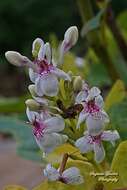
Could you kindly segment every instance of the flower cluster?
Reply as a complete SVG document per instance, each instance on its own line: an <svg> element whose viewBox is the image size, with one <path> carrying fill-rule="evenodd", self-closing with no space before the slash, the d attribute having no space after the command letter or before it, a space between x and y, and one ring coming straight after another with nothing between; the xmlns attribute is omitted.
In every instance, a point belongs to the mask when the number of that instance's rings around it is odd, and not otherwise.
<svg viewBox="0 0 127 190"><path fill-rule="evenodd" d="M90 88L86 82L79 76L73 76L72 72L67 73L62 70L64 56L70 48L76 44L78 37L78 30L76 26L72 26L65 32L64 39L59 48L59 54L57 62L53 61L55 60L52 54L52 50L50 44L45 42L39 38L35 39L32 45L32 49L33 61L17 52L11 51L6 52L5 55L8 61L12 64L18 66L25 66L29 68L29 76L32 83L28 88L31 94L33 99L26 100L26 113L32 127L33 135L39 147L45 156L54 151L55 148L67 142L78 148L82 154L87 152L94 151L95 156L95 161L98 163L102 162L105 156L105 152L102 141L110 141L114 145L115 140L119 139L119 135L117 131L104 130L106 125L109 121L109 118L107 114L104 110L104 102L100 90L96 87ZM65 169L66 162L63 158L60 169L56 169L50 164L47 165L44 171L44 175L48 178L49 181L60 181L67 184L79 184L84 182L83 178L78 168L73 167ZM76 134L83 125L84 134L80 134L80 138L75 136L71 136L70 131L73 127L73 134ZM60 85L62 80L63 86L66 95L65 100L62 96ZM77 122L75 126L75 122L71 122L73 120Z"/></svg>

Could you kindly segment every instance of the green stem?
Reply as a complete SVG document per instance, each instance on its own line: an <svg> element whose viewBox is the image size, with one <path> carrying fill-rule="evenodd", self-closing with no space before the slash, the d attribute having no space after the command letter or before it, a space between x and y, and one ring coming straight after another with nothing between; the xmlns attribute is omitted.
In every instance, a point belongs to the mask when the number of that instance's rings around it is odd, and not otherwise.
<svg viewBox="0 0 127 190"><path fill-rule="evenodd" d="M110 5L109 5L107 9L107 22L108 26L110 29L114 37L114 39L115 39L120 51L122 55L126 62L127 60L127 44L118 26L114 17L113 11Z"/></svg>
<svg viewBox="0 0 127 190"><path fill-rule="evenodd" d="M90 45L93 49L97 56L106 67L110 76L112 80L113 81L114 81L119 78L119 75L114 65L113 64L111 59L109 55L107 50L106 49L105 45L101 39L101 32L99 31L93 31L89 33L88 33L86 37ZM90 0L77 0L77 2L79 9L83 24L87 23L86 22L94 17L94 15L91 4Z"/></svg>

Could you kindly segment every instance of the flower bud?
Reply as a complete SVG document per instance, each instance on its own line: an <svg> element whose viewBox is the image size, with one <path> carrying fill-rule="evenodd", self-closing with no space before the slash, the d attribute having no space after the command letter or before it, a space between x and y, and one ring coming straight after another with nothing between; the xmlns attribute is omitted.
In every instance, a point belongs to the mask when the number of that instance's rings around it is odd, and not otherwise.
<svg viewBox="0 0 127 190"><path fill-rule="evenodd" d="M73 76L73 72L72 71L68 71L68 75L70 76L71 79Z"/></svg>
<svg viewBox="0 0 127 190"><path fill-rule="evenodd" d="M35 85L33 84L31 85L29 85L28 88L31 94L31 95L36 97L37 95L35 91Z"/></svg>
<svg viewBox="0 0 127 190"><path fill-rule="evenodd" d="M40 106L40 104L34 100L33 99L29 99L25 101L26 106L32 111L35 111L39 110Z"/></svg>
<svg viewBox="0 0 127 190"><path fill-rule="evenodd" d="M24 66L28 64L28 58L24 56L23 57L20 53L13 51L7 51L5 54L6 59L12 64L16 66Z"/></svg>
<svg viewBox="0 0 127 190"><path fill-rule="evenodd" d="M66 32L65 31L64 39L66 42L67 43L71 44L71 46L75 45L78 39L78 30L76 26L70 26L72 27L68 28Z"/></svg>
<svg viewBox="0 0 127 190"><path fill-rule="evenodd" d="M63 57L66 52L73 46L75 45L78 39L78 30L76 26L71 26L73 27L68 28L66 32L65 31L64 39L61 46L60 51L60 62L63 63Z"/></svg>
<svg viewBox="0 0 127 190"><path fill-rule="evenodd" d="M74 91L78 92L79 91L82 89L82 83L83 85L82 78L79 76L77 76L74 80L73 85Z"/></svg>

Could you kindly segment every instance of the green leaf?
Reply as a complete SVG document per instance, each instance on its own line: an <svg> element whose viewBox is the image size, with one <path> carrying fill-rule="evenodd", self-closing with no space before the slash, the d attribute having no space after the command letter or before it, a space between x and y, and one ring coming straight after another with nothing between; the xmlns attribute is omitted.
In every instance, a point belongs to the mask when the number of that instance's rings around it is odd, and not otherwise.
<svg viewBox="0 0 127 190"><path fill-rule="evenodd" d="M119 131L121 139L124 140L127 138L127 98L125 98L122 102L118 104L113 106L112 108L108 110L108 112L110 119L111 124L113 129L117 129Z"/></svg>
<svg viewBox="0 0 127 190"><path fill-rule="evenodd" d="M25 158L32 160L41 162L42 161L38 146L37 146L33 136L32 134L32 130L31 129L28 125L21 121L13 118L13 117L0 116L0 132L4 133L8 133L10 134L16 139L17 143L17 153Z"/></svg>
<svg viewBox="0 0 127 190"><path fill-rule="evenodd" d="M86 77L86 78L88 82L89 83L93 86L95 85L101 87L103 87L105 85L111 85L111 81L109 77L106 69L103 64L98 63L96 64L92 63L94 64L89 65L89 72L87 76Z"/></svg>
<svg viewBox="0 0 127 190"><path fill-rule="evenodd" d="M65 144L64 144L58 147L51 153L47 155L46 160L47 162L52 163L60 163L62 159L64 153L67 153L72 155L71 159L72 158L76 155L76 158L80 160L83 160L87 162L87 159L80 154L79 150L75 147L67 143ZM77 154L72 154L75 153Z"/></svg>
<svg viewBox="0 0 127 190"><path fill-rule="evenodd" d="M127 187L127 141L124 141L121 143L120 144L116 151L112 162L111 169L112 172L115 172L119 174L119 181L115 184L112 185L113 188L122 188Z"/></svg>
<svg viewBox="0 0 127 190"><path fill-rule="evenodd" d="M83 27L81 33L82 37L84 37L87 33L100 27L102 16L104 15L105 9L101 9L103 10L99 10L101 11L93 18L86 23Z"/></svg>
<svg viewBox="0 0 127 190"><path fill-rule="evenodd" d="M106 96L105 105L105 109L107 110L113 106L114 105L120 102L124 99L125 95L126 95L125 86L123 82L124 81L118 80L117 80L115 84L114 84L107 97Z"/></svg>

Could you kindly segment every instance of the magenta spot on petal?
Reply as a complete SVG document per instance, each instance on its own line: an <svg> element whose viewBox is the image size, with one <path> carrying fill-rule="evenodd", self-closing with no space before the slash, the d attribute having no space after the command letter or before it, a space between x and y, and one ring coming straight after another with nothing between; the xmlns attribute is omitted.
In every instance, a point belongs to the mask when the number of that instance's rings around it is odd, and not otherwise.
<svg viewBox="0 0 127 190"><path fill-rule="evenodd" d="M84 111L91 114L94 113L96 113L100 111L99 105L98 107L95 103L95 100L91 100L87 102L85 102L84 107Z"/></svg>
<svg viewBox="0 0 127 190"><path fill-rule="evenodd" d="M42 136L43 138L44 132L44 131L47 126L42 123L39 122L35 120L33 124L34 125L33 132L34 136L39 140Z"/></svg>
<svg viewBox="0 0 127 190"><path fill-rule="evenodd" d="M89 140L87 141L91 144L95 143L100 144L101 142L101 137L102 133L100 134L95 136L89 135Z"/></svg>
<svg viewBox="0 0 127 190"><path fill-rule="evenodd" d="M71 47L71 43L69 42L64 42L63 46L63 50L65 54Z"/></svg>
<svg viewBox="0 0 127 190"><path fill-rule="evenodd" d="M49 63L48 63L47 59L37 60L37 58L34 62L34 64L37 64L39 72L40 75L41 73L41 75L49 73L50 71L54 69L54 68L53 64Z"/></svg>

